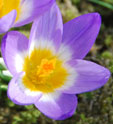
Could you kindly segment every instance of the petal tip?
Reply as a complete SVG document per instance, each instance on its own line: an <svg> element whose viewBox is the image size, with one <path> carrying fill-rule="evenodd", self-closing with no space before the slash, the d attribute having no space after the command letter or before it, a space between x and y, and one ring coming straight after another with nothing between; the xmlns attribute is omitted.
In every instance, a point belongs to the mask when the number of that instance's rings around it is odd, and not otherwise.
<svg viewBox="0 0 113 124"><path fill-rule="evenodd" d="M106 68L105 72L106 70L105 75L106 73L105 79L108 80L109 80L110 76L111 76L111 72Z"/></svg>
<svg viewBox="0 0 113 124"><path fill-rule="evenodd" d="M95 21L96 22L100 24L101 24L101 16L98 12L94 12L94 13L85 14L88 15L92 16Z"/></svg>
<svg viewBox="0 0 113 124"><path fill-rule="evenodd" d="M94 13L95 17L96 20L101 23L101 15L98 13Z"/></svg>

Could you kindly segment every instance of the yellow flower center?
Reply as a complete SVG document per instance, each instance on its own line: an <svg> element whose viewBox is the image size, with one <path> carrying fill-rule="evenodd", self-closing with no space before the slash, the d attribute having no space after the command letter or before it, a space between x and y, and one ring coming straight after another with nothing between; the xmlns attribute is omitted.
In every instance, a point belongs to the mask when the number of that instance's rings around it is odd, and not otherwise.
<svg viewBox="0 0 113 124"><path fill-rule="evenodd" d="M46 93L53 92L55 89L59 88L64 85L64 84L67 79L68 73L66 68L64 67L63 62L64 61L59 60L57 56L53 55L51 51L46 49L34 49L30 56L31 57L27 56L25 59L23 67L23 72L24 70L25 74L22 79L24 86L32 91L42 91L40 92Z"/></svg>
<svg viewBox="0 0 113 124"><path fill-rule="evenodd" d="M10 12L15 9L17 11L17 15L16 20L18 20L20 12L20 1L22 0L0 0L0 18L1 18L6 15Z"/></svg>

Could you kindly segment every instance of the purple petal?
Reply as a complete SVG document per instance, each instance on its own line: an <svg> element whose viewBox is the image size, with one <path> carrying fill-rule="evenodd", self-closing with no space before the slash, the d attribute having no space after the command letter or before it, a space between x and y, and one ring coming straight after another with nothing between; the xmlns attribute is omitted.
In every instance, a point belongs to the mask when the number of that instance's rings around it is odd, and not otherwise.
<svg viewBox="0 0 113 124"><path fill-rule="evenodd" d="M8 14L4 16L0 19L0 34L7 32L12 26L16 18L16 10L14 10L12 11Z"/></svg>
<svg viewBox="0 0 113 124"><path fill-rule="evenodd" d="M8 86L8 91L7 92L9 99L13 101L15 104L22 105L28 105L32 104L36 101L41 97L41 94L39 94L36 96L29 96L25 94L23 90L20 89L19 84L21 82L19 82L21 78L22 74L23 73L20 73L14 76L14 77L10 82Z"/></svg>
<svg viewBox="0 0 113 124"><path fill-rule="evenodd" d="M48 11L43 15L36 19L35 22L34 22L31 30L30 41L32 44L32 41L37 41L37 42L42 40L42 42L45 42L46 41L54 43L55 47L58 48L60 44L62 36L63 24L61 14L59 9L56 4L54 4L49 11Z"/></svg>
<svg viewBox="0 0 113 124"><path fill-rule="evenodd" d="M76 79L74 85L68 89L62 92L72 94L77 94L85 92L89 92L90 91L95 90L103 86L108 80L110 76L110 73L108 69L101 66L95 63L84 60L74 60L76 61L71 61L70 63L73 68L75 68L75 69L77 73L78 74Z"/></svg>
<svg viewBox="0 0 113 124"><path fill-rule="evenodd" d="M94 43L99 32L100 27L101 23L101 18L99 14L97 13L89 13L91 14L86 14L78 17L70 21L65 24L64 25L63 39L63 43L69 46L70 46L70 50L72 50L73 55L73 59L80 59L84 58L91 48Z"/></svg>
<svg viewBox="0 0 113 124"><path fill-rule="evenodd" d="M22 34L16 31L12 31L10 32L9 32L4 36L2 40L1 49L2 55L6 65L10 72L14 75L16 74L18 70L16 69L16 56L19 55L20 55L21 58L23 54L21 53L25 53L23 52L27 51L28 45L28 39ZM18 61L18 65L17 65L18 67L22 66L21 60L17 60Z"/></svg>
<svg viewBox="0 0 113 124"><path fill-rule="evenodd" d="M15 25L16 27L24 25L29 23L33 21L33 20L41 15L51 7L55 0L31 0L33 1L29 0L24 0L22 1L21 10L22 11L20 17L20 18L16 23Z"/></svg>
<svg viewBox="0 0 113 124"><path fill-rule="evenodd" d="M62 94L57 100L53 98L54 99L49 98L51 99L46 101L44 100L43 99L43 95L41 98L36 104L35 102L36 107L43 113L47 116L55 120L63 120L72 116L74 113L76 109L77 105L77 97L74 95Z"/></svg>

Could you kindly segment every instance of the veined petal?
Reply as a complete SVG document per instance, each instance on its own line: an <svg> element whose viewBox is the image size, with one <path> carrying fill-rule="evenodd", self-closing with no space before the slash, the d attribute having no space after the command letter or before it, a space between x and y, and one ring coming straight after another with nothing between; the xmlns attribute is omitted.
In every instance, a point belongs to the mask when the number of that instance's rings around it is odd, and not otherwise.
<svg viewBox="0 0 113 124"><path fill-rule="evenodd" d="M28 39L22 34L16 31L12 31L10 32L9 32L3 37L1 47L2 56L3 56L5 63L7 67L12 74L12 75L16 75L15 74L22 71L23 58L24 58L26 50L27 52L28 44Z"/></svg>
<svg viewBox="0 0 113 124"><path fill-rule="evenodd" d="M12 26L16 18L16 10L14 10L12 11L8 14L4 16L0 19L0 34L7 32Z"/></svg>
<svg viewBox="0 0 113 124"><path fill-rule="evenodd" d="M70 46L70 51L72 51L73 55L73 59L80 59L84 58L91 48L94 43L99 32L100 27L101 23L101 18L99 14L97 13L89 13L91 14L86 14L78 17L70 21L65 24L64 23L63 36L63 43L68 46Z"/></svg>
<svg viewBox="0 0 113 124"><path fill-rule="evenodd" d="M19 19L17 21L14 26L19 27L17 26L21 26L27 24L31 22L36 18L42 14L49 9L54 2L56 0L22 0L20 8L21 13L20 11L20 14Z"/></svg>
<svg viewBox="0 0 113 124"><path fill-rule="evenodd" d="M63 120L72 116L74 113L76 109L77 105L77 97L74 95L64 94L60 94L62 95L58 98L57 99L53 98L52 98L48 96L48 98L44 98L43 95L39 100L39 101L35 103L35 105L42 113L51 118L55 120Z"/></svg>
<svg viewBox="0 0 113 124"><path fill-rule="evenodd" d="M30 40L30 45L31 47L33 43L35 47L38 46L36 47L40 47L42 46L47 48L48 46L46 45L52 44L54 45L56 49L58 49L61 41L63 29L63 26L61 14L59 9L56 4L56 2L51 8L51 9L37 19L35 21L33 24L31 31Z"/></svg>
<svg viewBox="0 0 113 124"><path fill-rule="evenodd" d="M75 68L76 71L78 75L75 80L75 83L71 87L64 91L62 92L72 94L77 94L85 92L89 92L90 91L95 90L103 86L108 80L110 76L110 73L108 69L101 66L95 63L84 60L74 60L76 61L71 61L70 64L73 68Z"/></svg>
<svg viewBox="0 0 113 124"><path fill-rule="evenodd" d="M21 80L20 80L23 74L22 72L18 74L14 76L14 77L10 82L8 86L8 91L7 92L9 99L11 99L15 104L22 105L28 105L32 104L36 101L41 97L41 94L40 93L35 96L26 95L24 91L25 90L22 90L20 86L19 85L19 84Z"/></svg>

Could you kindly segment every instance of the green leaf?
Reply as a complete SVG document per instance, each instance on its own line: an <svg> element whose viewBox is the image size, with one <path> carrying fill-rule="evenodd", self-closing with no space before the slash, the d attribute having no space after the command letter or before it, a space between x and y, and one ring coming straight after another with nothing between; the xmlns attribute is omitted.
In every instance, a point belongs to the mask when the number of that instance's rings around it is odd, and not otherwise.
<svg viewBox="0 0 113 124"><path fill-rule="evenodd" d="M0 91L7 91L8 87L8 85L0 84Z"/></svg>
<svg viewBox="0 0 113 124"><path fill-rule="evenodd" d="M100 0L89 0L89 1L97 4L107 8L113 10L113 5Z"/></svg>
<svg viewBox="0 0 113 124"><path fill-rule="evenodd" d="M6 70L6 69L0 62L0 70Z"/></svg>
<svg viewBox="0 0 113 124"><path fill-rule="evenodd" d="M9 82L12 78L12 77L4 75L1 70L0 72L0 78L4 80L5 81Z"/></svg>

